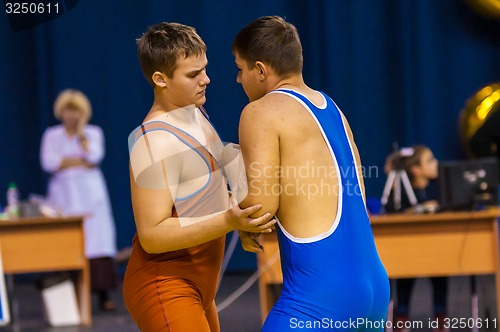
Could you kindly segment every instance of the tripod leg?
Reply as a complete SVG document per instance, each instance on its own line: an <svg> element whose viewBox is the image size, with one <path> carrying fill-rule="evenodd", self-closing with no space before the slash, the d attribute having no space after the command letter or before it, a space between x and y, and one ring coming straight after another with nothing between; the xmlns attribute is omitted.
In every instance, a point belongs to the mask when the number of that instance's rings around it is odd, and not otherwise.
<svg viewBox="0 0 500 332"><path fill-rule="evenodd" d="M396 173L394 189L394 197L393 195L394 201L394 205L396 210L400 210L401 208L401 171L397 171Z"/></svg>
<svg viewBox="0 0 500 332"><path fill-rule="evenodd" d="M412 206L414 206L418 204L418 202L417 200L414 192L407 174L405 171L401 171L401 177L403 184L405 188L406 193Z"/></svg>
<svg viewBox="0 0 500 332"><path fill-rule="evenodd" d="M393 170L391 170L388 175L384 188L382 197L381 199L381 203L382 207L386 205L388 201L389 196L392 189L392 188L396 174L397 173Z"/></svg>

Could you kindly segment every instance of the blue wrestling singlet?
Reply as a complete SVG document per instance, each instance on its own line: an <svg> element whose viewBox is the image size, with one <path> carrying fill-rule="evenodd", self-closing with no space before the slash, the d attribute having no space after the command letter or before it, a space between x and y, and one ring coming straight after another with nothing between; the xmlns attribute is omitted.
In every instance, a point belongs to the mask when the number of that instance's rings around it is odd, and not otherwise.
<svg viewBox="0 0 500 332"><path fill-rule="evenodd" d="M309 238L297 238L288 233L279 222L277 228L283 276L282 294L266 319L262 331L268 332L299 331L383 331L390 298L388 277L377 252L369 220L360 188L357 172L346 171L356 169L355 158L340 111L332 100L322 93L326 101L326 108L318 108L304 96L294 91L281 89L271 92L286 94L300 102L316 121L321 130L337 169L339 185L338 212L330 229L323 234ZM354 195L352 188L359 188Z"/></svg>

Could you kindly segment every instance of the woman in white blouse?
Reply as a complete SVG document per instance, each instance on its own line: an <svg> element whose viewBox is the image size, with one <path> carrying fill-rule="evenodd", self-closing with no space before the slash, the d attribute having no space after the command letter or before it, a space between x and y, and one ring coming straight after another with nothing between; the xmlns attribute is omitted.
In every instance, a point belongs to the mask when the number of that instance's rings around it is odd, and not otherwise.
<svg viewBox="0 0 500 332"><path fill-rule="evenodd" d="M99 166L105 154L103 133L100 127L88 124L91 113L91 105L87 97L80 91L68 89L60 93L54 104L54 115L62 124L47 128L43 136L41 146L41 164L43 169L51 175L48 187L48 201L65 215L85 215L84 227L85 233L85 250L90 263L92 290L99 294L99 300L102 310L113 310L115 306L109 295L110 290L116 288L116 276L113 258L116 253L115 227L105 181Z"/></svg>

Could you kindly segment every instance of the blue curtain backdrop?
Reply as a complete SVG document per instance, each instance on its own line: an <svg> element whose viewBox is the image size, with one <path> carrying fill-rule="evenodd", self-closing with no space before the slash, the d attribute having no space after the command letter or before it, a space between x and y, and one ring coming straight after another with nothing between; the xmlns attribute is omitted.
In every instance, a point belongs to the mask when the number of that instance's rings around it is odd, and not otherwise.
<svg viewBox="0 0 500 332"><path fill-rule="evenodd" d="M194 26L208 45L209 75L212 81L208 89L206 107L223 140L237 142L237 129L240 112L247 100L241 87L235 82L236 70L230 47L235 34L250 21L264 15L282 15L297 26L304 48L304 76L308 84L329 94L337 103L349 119L367 174L365 182L368 196L380 197L385 178L382 168L385 157L394 141L402 146L418 143L429 145L440 160L463 158L457 125L458 115L467 98L484 85L500 80L500 24L476 13L462 0L237 0L143 1L101 0L69 1L60 0L59 16L45 23L41 18L30 27L27 17L22 14L8 16L3 9L0 13L0 139L0 190L7 189L8 182L16 181L24 199L31 193L45 194L48 179L39 166L39 143L45 127L56 123L52 113L52 103L60 90L71 87L82 90L92 101L94 112L91 122L102 127L105 133L107 154L102 166L110 192L120 247L128 246L135 231L129 192L127 135L144 119L152 101L152 90L143 77L137 59L135 41L148 26L163 21L175 21ZM232 264L233 270L254 265L254 255L241 255Z"/></svg>

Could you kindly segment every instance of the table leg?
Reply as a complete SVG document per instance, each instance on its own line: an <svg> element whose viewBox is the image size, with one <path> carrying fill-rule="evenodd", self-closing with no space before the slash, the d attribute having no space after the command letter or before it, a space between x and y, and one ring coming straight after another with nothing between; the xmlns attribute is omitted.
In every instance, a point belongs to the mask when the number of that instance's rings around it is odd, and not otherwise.
<svg viewBox="0 0 500 332"><path fill-rule="evenodd" d="M88 260L85 260L85 264L83 269L78 271L77 282L77 293L80 311L81 321L82 325L87 326L92 326L92 304L91 297L90 280L90 276Z"/></svg>

